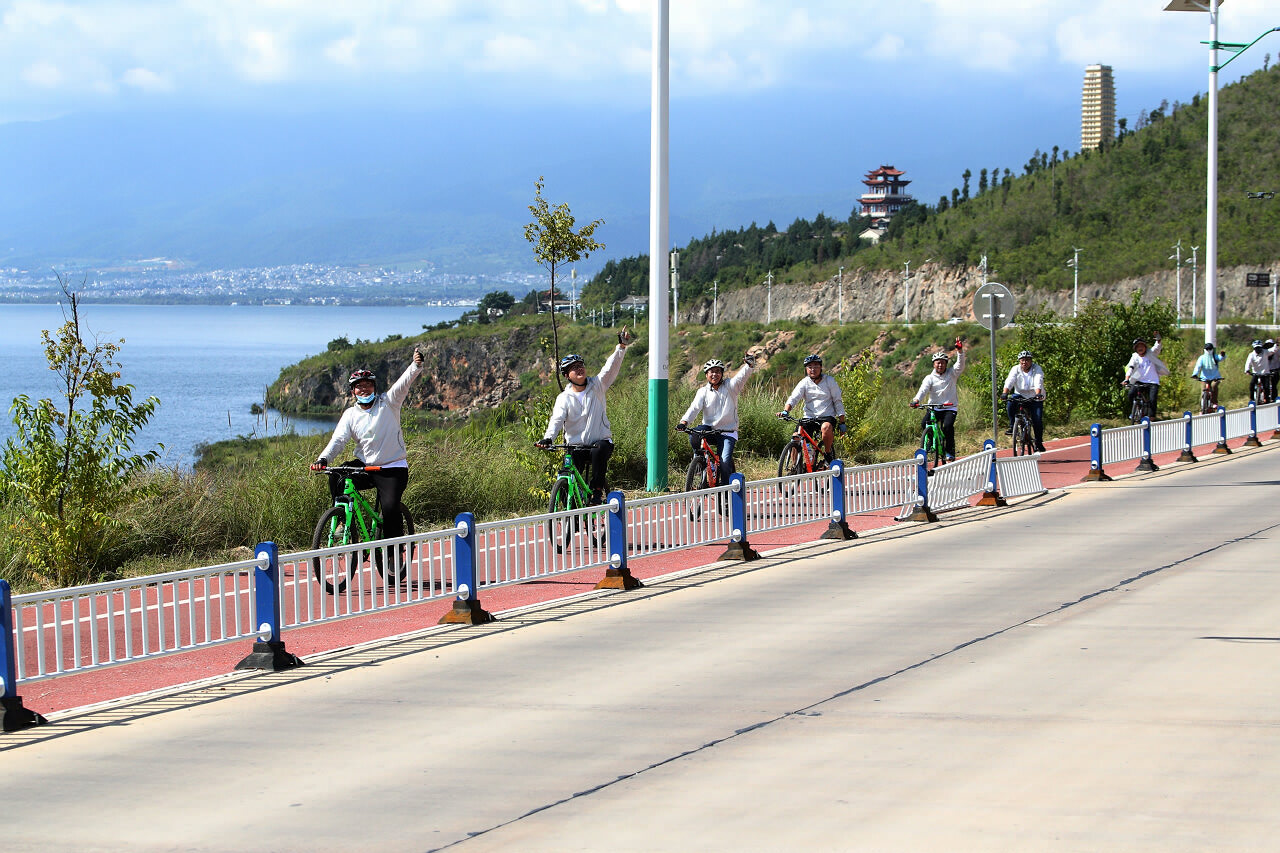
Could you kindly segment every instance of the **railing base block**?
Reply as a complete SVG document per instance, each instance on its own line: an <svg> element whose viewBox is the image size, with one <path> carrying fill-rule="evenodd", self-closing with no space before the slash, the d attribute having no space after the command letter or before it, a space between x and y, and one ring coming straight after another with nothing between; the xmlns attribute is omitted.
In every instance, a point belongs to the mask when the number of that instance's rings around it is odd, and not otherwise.
<svg viewBox="0 0 1280 853"><path fill-rule="evenodd" d="M1150 458L1141 460L1135 469L1136 472L1154 472L1159 470L1159 467Z"/></svg>
<svg viewBox="0 0 1280 853"><path fill-rule="evenodd" d="M857 538L856 532L850 529L847 521L832 521L829 525L828 529L819 537L824 540L835 540L839 541L852 540Z"/></svg>
<svg viewBox="0 0 1280 853"><path fill-rule="evenodd" d="M911 514L904 519L908 521L927 522L937 522L938 518L935 512L927 506L923 505L919 505L914 508Z"/></svg>
<svg viewBox="0 0 1280 853"><path fill-rule="evenodd" d="M1190 449L1184 449L1179 457L1176 461L1180 463L1194 463L1199 461Z"/></svg>
<svg viewBox="0 0 1280 853"><path fill-rule="evenodd" d="M1101 482L1112 481L1113 478L1106 474L1100 467L1089 471L1082 480L1082 482Z"/></svg>
<svg viewBox="0 0 1280 853"><path fill-rule="evenodd" d="M1262 443L1255 434L1247 438L1247 439L1242 446L1247 447L1261 447Z"/></svg>
<svg viewBox="0 0 1280 853"><path fill-rule="evenodd" d="M303 661L291 653L287 652L283 641L254 642L252 652L234 666L234 670L258 670L278 672L304 665Z"/></svg>
<svg viewBox="0 0 1280 853"><path fill-rule="evenodd" d="M20 696L12 696L8 697L0 697L0 702L3 706L3 731L8 732L18 731L48 723L47 719L35 712L24 707Z"/></svg>
<svg viewBox="0 0 1280 853"><path fill-rule="evenodd" d="M595 590L608 589L633 590L644 587L642 582L631 574L629 569L621 568L608 568L604 576L595 586Z"/></svg>
<svg viewBox="0 0 1280 853"><path fill-rule="evenodd" d="M981 498L977 501L976 506L993 506L1000 507L1007 506L1007 502L998 492L999 491L984 491Z"/></svg>
<svg viewBox="0 0 1280 853"><path fill-rule="evenodd" d="M1219 443L1213 450L1213 455L1230 455L1232 452L1228 446L1224 443Z"/></svg>
<svg viewBox="0 0 1280 853"><path fill-rule="evenodd" d="M496 621L493 615L483 609L478 599L461 600L455 599L452 609L439 619L437 624L454 624L477 625L485 624Z"/></svg>
<svg viewBox="0 0 1280 853"><path fill-rule="evenodd" d="M761 555L751 547L747 541L744 540L739 542L731 542L726 549L718 558L719 561L730 560L736 560L746 562L753 561L759 559Z"/></svg>

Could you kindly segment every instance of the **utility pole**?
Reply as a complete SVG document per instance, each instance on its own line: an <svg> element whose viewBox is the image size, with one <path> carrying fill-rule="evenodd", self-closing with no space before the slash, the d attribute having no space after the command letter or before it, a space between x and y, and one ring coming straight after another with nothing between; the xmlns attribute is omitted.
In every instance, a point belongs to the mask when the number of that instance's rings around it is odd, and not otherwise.
<svg viewBox="0 0 1280 853"><path fill-rule="evenodd" d="M1190 323L1194 326L1196 314L1195 311L1197 303L1197 277L1198 259L1197 255L1199 247L1196 246L1192 248L1192 256L1189 260L1193 272L1192 287L1191 312Z"/></svg>
<svg viewBox="0 0 1280 853"><path fill-rule="evenodd" d="M838 298L839 302L838 315L838 323L843 326L843 266L840 265L838 275Z"/></svg>
<svg viewBox="0 0 1280 853"><path fill-rule="evenodd" d="M646 491L664 492L668 484L668 436L669 332L667 320L667 267L661 262L662 254L670 250L669 229L669 0L657 0L653 5L651 94L650 205L649 288L649 391L646 448L647 470Z"/></svg>
<svg viewBox="0 0 1280 853"><path fill-rule="evenodd" d="M1073 246L1073 257L1065 263L1073 269L1073 317L1078 316L1078 275L1079 271L1078 258L1082 250Z"/></svg>
<svg viewBox="0 0 1280 853"><path fill-rule="evenodd" d="M904 325L910 324L910 293L909 289L910 271L909 273L910 260L904 263Z"/></svg>
<svg viewBox="0 0 1280 853"><path fill-rule="evenodd" d="M1176 278L1176 286L1175 290L1176 308L1177 326L1181 328L1181 270L1182 266L1181 251L1181 239L1175 245L1175 255L1169 257L1169 259L1175 260Z"/></svg>
<svg viewBox="0 0 1280 853"><path fill-rule="evenodd" d="M771 288L773 277L772 271L770 271L767 276L766 280L767 286L767 325L771 323Z"/></svg>
<svg viewBox="0 0 1280 853"><path fill-rule="evenodd" d="M718 279L713 280L713 325L717 324L718 306Z"/></svg>

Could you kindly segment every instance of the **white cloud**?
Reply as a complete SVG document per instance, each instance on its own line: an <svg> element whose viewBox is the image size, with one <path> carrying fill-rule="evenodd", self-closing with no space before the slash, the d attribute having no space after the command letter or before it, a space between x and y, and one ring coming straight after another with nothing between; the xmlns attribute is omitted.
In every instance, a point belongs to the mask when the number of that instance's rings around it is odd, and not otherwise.
<svg viewBox="0 0 1280 853"><path fill-rule="evenodd" d="M173 91L174 87L171 81L157 73L145 68L133 68L126 71L121 77L121 81L124 85L144 91L156 93Z"/></svg>
<svg viewBox="0 0 1280 853"><path fill-rule="evenodd" d="M873 59L890 61L900 58L905 53L906 41L902 37L891 33L887 33L879 37L874 45L867 51L867 55Z"/></svg>
<svg viewBox="0 0 1280 853"><path fill-rule="evenodd" d="M63 76L58 67L48 62L38 62L24 68L21 72L21 79L37 87L49 89L57 87L63 81Z"/></svg>

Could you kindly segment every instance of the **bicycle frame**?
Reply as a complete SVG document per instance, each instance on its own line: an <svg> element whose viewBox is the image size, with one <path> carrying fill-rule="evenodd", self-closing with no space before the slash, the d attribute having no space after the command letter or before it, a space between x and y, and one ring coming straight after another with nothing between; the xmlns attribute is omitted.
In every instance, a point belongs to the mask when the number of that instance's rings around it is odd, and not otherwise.
<svg viewBox="0 0 1280 853"><path fill-rule="evenodd" d="M817 470L822 470L823 466L819 464L821 443L812 436L804 427L801 419L789 416L785 420L794 423L797 428L793 434L793 440L798 439L801 450L801 454L805 464L805 473L811 473Z"/></svg>
<svg viewBox="0 0 1280 853"><path fill-rule="evenodd" d="M344 485L343 494L334 500L334 506L344 506L345 522L349 528L354 520L363 540L369 540L374 538L373 531L383 528L383 519L376 511L370 502L356 489L350 475L344 475ZM366 525L366 517L370 523Z"/></svg>
<svg viewBox="0 0 1280 853"><path fill-rule="evenodd" d="M928 454L933 453L939 461L945 457L945 437L941 422L937 416L937 412L942 410L942 406L926 405L926 422L924 428L924 435L925 439L922 443L922 449Z"/></svg>
<svg viewBox="0 0 1280 853"><path fill-rule="evenodd" d="M707 473L708 486L714 487L720 484L720 475L723 470L723 463L721 458L710 444L707 438L725 434L719 430L709 431L695 429L690 432L696 431L700 439L700 449L696 452L707 460L714 462L714 467L708 465L706 469Z"/></svg>

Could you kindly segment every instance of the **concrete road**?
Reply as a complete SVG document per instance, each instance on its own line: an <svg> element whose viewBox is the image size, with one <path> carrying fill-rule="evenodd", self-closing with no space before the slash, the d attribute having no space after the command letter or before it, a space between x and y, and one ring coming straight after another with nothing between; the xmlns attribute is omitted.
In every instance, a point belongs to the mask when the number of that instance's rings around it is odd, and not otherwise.
<svg viewBox="0 0 1280 853"><path fill-rule="evenodd" d="M293 673L259 676L58 719L56 725L0 738L6 850L682 850L1271 850L1278 844L1274 792L1280 788L1280 555L1280 452L1268 448L1146 476L1057 493L1002 510L972 510L851 542L802 546L750 565L721 565L661 581L637 592L599 594L510 615L497 625L444 631L320 659Z"/></svg>

